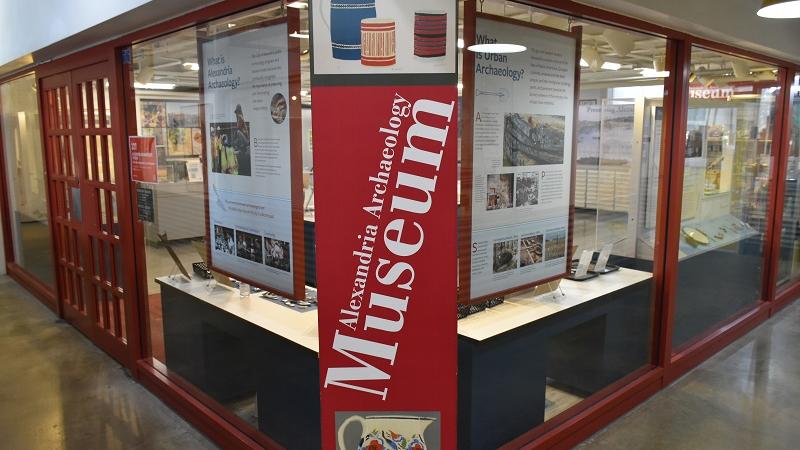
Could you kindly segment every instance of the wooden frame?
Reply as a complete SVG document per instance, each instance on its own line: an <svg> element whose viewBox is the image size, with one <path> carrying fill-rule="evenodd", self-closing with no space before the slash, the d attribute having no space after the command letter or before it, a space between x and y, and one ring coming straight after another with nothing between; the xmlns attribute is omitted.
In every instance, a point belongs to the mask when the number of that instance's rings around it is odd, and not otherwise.
<svg viewBox="0 0 800 450"><path fill-rule="evenodd" d="M470 95L462 95L462 137L460 178L461 182L460 205L458 224L459 235L458 250L458 303L463 304L473 304L491 298L510 294L561 279L570 274L572 254L574 223L574 204L576 161L576 151L571 151L570 183L565 260L565 271L559 274L492 293L471 298L471 255L472 229L473 177L473 122L475 102L474 93L476 85L474 71L475 60L474 53L465 50L475 43L476 23L478 18L523 27L567 37L575 40L574 85L572 136L571 148L576 149L577 137L577 115L580 90L581 28L569 32L475 11L474 1L466 1L464 8L464 35L463 92Z"/></svg>
<svg viewBox="0 0 800 450"><path fill-rule="evenodd" d="M205 127L202 132L204 152L203 158L205 219L206 235L206 250L210 268L224 275L294 300L301 300L305 298L305 248L304 225L304 195L302 177L302 124L300 94L300 43L289 35L295 30L299 30L299 11L294 8L288 8L287 15L281 18L257 23L227 32L214 35L210 40L230 36L252 30L285 23L287 27L289 98L290 156L291 207L292 237L293 293L288 293L258 281L246 278L215 266L211 249L212 233L209 212L209 197L207 145L205 141ZM206 127L205 110L204 87L200 85L200 124ZM200 72L204 70L203 58L199 58ZM201 44L198 42L198 55L201 55Z"/></svg>

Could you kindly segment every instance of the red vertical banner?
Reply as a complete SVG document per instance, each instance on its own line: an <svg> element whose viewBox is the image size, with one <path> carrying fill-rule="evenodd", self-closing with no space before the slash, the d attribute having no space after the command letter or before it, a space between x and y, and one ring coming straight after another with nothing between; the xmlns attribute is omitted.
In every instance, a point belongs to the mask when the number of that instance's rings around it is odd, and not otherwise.
<svg viewBox="0 0 800 450"><path fill-rule="evenodd" d="M381 449L415 450L456 449L457 353L457 201L458 94L456 84L457 9L455 0L346 0L334 2L311 2L313 125L321 404L322 448L326 450Z"/></svg>
<svg viewBox="0 0 800 450"><path fill-rule="evenodd" d="M457 361L456 292L456 237L457 93L456 86L391 86L345 87L314 87L315 192L322 412L323 449L394 448L386 441L407 449L455 448Z"/></svg>
<svg viewBox="0 0 800 450"><path fill-rule="evenodd" d="M151 183L158 183L158 161L156 147L155 137L129 136L129 147L131 174L132 181Z"/></svg>

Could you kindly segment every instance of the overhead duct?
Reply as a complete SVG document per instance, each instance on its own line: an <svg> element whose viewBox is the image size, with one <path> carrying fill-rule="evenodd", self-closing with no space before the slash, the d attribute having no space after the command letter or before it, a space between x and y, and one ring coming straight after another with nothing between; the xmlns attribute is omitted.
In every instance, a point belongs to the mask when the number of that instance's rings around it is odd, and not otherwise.
<svg viewBox="0 0 800 450"><path fill-rule="evenodd" d="M633 39L629 34L613 29L607 29L603 31L603 36L616 54L623 57L629 54L635 48L635 43Z"/></svg>
<svg viewBox="0 0 800 450"><path fill-rule="evenodd" d="M748 64L743 61L739 60L732 60L731 63L733 69L734 75L738 78L746 78L750 76Z"/></svg>
<svg viewBox="0 0 800 450"><path fill-rule="evenodd" d="M589 46L583 48L582 52L583 58L588 64L590 69L593 71L599 71L604 61L595 47L587 47Z"/></svg>
<svg viewBox="0 0 800 450"><path fill-rule="evenodd" d="M653 69L657 72L661 72L665 71L665 57L661 56L654 56L653 61Z"/></svg>

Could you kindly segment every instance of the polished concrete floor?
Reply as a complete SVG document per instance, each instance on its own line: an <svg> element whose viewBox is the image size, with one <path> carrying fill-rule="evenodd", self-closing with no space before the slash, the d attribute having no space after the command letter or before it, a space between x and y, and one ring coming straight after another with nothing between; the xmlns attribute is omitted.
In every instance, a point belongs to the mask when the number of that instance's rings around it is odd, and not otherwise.
<svg viewBox="0 0 800 450"><path fill-rule="evenodd" d="M121 367L69 325L57 321L52 313L11 280L4 276L0 280L0 415L0 450L33 450L196 449L200 450L216 448L195 430L143 387L132 380Z"/></svg>
<svg viewBox="0 0 800 450"><path fill-rule="evenodd" d="M625 449L630 450L690 449L717 450L771 450L800 448L800 300L716 355L579 446L581 450Z"/></svg>
<svg viewBox="0 0 800 450"><path fill-rule="evenodd" d="M212 444L145 389L127 376L124 370L70 326L55 320L53 314L7 277L0 278L0 450L76 449L213 449ZM582 444L580 449L704 449L796 449L800 440L800 306L798 302L758 328Z"/></svg>

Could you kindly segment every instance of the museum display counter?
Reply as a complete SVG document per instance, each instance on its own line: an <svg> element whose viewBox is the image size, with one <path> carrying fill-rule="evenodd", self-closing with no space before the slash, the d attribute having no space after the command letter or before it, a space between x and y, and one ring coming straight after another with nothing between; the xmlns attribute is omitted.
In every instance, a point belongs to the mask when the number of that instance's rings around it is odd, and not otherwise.
<svg viewBox="0 0 800 450"><path fill-rule="evenodd" d="M459 412L460 448L485 449L497 447L544 421L546 383L556 383L584 396L590 394L648 363L651 274L626 268L585 282L562 281L559 289L534 297L531 290L508 298L504 303L459 321ZM253 396L257 397L259 429L289 448L317 448L319 444L319 384L317 312L315 308L297 309L256 294L241 298L238 290L207 280L160 277L167 368L223 404Z"/></svg>

